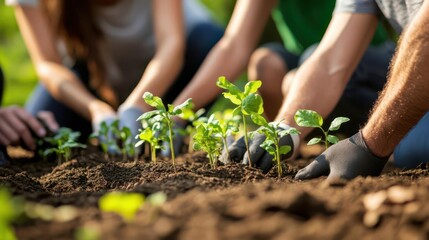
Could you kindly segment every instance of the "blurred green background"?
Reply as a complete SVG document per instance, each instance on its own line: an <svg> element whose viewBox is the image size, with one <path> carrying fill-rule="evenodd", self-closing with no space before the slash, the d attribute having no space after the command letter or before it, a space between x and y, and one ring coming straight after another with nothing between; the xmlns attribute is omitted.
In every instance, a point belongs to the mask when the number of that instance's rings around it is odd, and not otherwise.
<svg viewBox="0 0 429 240"><path fill-rule="evenodd" d="M0 0L0 65L2 68L6 79L5 88L5 92L3 97L2 106L13 105L11 104L23 105L37 82L37 77L25 46L18 29L15 19L12 7L5 6L5 0ZM225 27L231 15L235 2L232 0L200 0L212 13L214 19ZM264 35L262 43L273 39L279 39L272 22L270 22Z"/></svg>

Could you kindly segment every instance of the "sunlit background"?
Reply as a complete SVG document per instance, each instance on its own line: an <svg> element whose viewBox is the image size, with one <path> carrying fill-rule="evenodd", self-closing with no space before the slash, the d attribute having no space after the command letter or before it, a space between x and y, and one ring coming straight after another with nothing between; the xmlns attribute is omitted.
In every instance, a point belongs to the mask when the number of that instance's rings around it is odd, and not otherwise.
<svg viewBox="0 0 429 240"><path fill-rule="evenodd" d="M37 77L18 29L15 19L12 7L5 6L5 0L0 0L0 65L3 70L6 80L5 87L5 91L1 105L4 106L15 104L23 106L30 93L37 82ZM229 0L200 0L211 12L214 19L224 26L226 25L229 19L235 3L235 1ZM278 38L271 22L262 41L266 41L269 39Z"/></svg>

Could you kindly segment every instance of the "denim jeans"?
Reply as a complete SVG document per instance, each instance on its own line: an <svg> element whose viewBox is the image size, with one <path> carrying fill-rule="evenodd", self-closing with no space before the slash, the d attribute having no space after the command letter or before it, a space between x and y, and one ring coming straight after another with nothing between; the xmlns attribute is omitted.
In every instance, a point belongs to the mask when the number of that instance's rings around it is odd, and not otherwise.
<svg viewBox="0 0 429 240"><path fill-rule="evenodd" d="M195 25L188 35L185 54L185 61L182 70L174 83L163 97L164 102L170 103L174 100L190 81L211 49L223 35L223 29L211 22L203 22ZM30 113L34 114L41 110L48 110L53 112L58 122L61 127L67 127L81 132L81 139L84 140L91 134L92 130L91 123L63 104L54 99L42 84L38 84L32 95L27 103L26 108ZM89 85L89 73L85 63L77 63L72 69L86 87L90 90Z"/></svg>
<svg viewBox="0 0 429 240"><path fill-rule="evenodd" d="M414 168L420 165L420 164L429 162L429 112L424 115L416 125L411 129L394 150L394 164L398 167L408 169Z"/></svg>

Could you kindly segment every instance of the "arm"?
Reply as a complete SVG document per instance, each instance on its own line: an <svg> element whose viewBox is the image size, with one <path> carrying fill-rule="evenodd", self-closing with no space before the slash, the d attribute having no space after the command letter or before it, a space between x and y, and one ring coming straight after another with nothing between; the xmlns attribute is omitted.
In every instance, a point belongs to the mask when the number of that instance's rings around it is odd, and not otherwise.
<svg viewBox="0 0 429 240"><path fill-rule="evenodd" d="M394 148L406 134L419 120L429 109L429 73L427 69L429 58L429 30L427 27L429 23L429 2L425 1L417 14L402 37L393 63L391 73L388 82L379 99L368 122L362 132L363 137L369 149L377 156L385 157L391 154Z"/></svg>
<svg viewBox="0 0 429 240"><path fill-rule="evenodd" d="M189 98L193 99L196 109L200 108L211 102L221 91L215 84L218 77L223 75L230 79L235 79L245 68L252 52L256 45L273 8L278 0L239 0L236 5L232 16L225 33L222 38L211 51L202 65L190 83L175 100L174 104L180 104Z"/></svg>
<svg viewBox="0 0 429 240"><path fill-rule="evenodd" d="M294 115L298 109L311 109L319 112L324 118L333 110L340 98L348 81L362 56L369 44L376 29L377 23L376 15L368 14L335 13L320 44L317 49L313 54L299 69L296 74L288 95L285 99L275 121L284 121L287 125L295 126ZM310 129L306 128L300 128L302 138L309 133Z"/></svg>
<svg viewBox="0 0 429 240"><path fill-rule="evenodd" d="M15 6L15 10L16 18L20 28L21 32L31 56L37 72L40 79L54 98L65 104L81 115L88 119L92 119L96 114L99 118L101 113L114 114L110 106L103 102L98 100L93 96L89 92L81 83L75 74L62 65L59 55L56 48L56 39L46 17L40 7Z"/></svg>
<svg viewBox="0 0 429 240"><path fill-rule="evenodd" d="M183 65L185 50L185 36L184 23L182 9L182 1L159 0L153 1L154 25L157 49L154 57L149 63L139 83L127 99L123 106L137 106L142 109L147 110L151 109L142 99L144 92L148 91L157 96L163 96L168 89L172 84L179 73Z"/></svg>

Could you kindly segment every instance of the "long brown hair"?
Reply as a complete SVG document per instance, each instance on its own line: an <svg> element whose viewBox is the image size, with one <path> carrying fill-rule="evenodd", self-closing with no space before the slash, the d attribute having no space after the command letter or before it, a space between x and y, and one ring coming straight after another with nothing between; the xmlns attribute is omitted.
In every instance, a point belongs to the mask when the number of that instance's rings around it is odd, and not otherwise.
<svg viewBox="0 0 429 240"><path fill-rule="evenodd" d="M116 105L116 98L105 80L106 67L103 61L99 42L102 40L102 33L94 18L94 1L90 0L43 0L45 10L56 34L64 41L69 55L75 59L86 61L91 78L90 86L98 92L100 96L113 105Z"/></svg>

